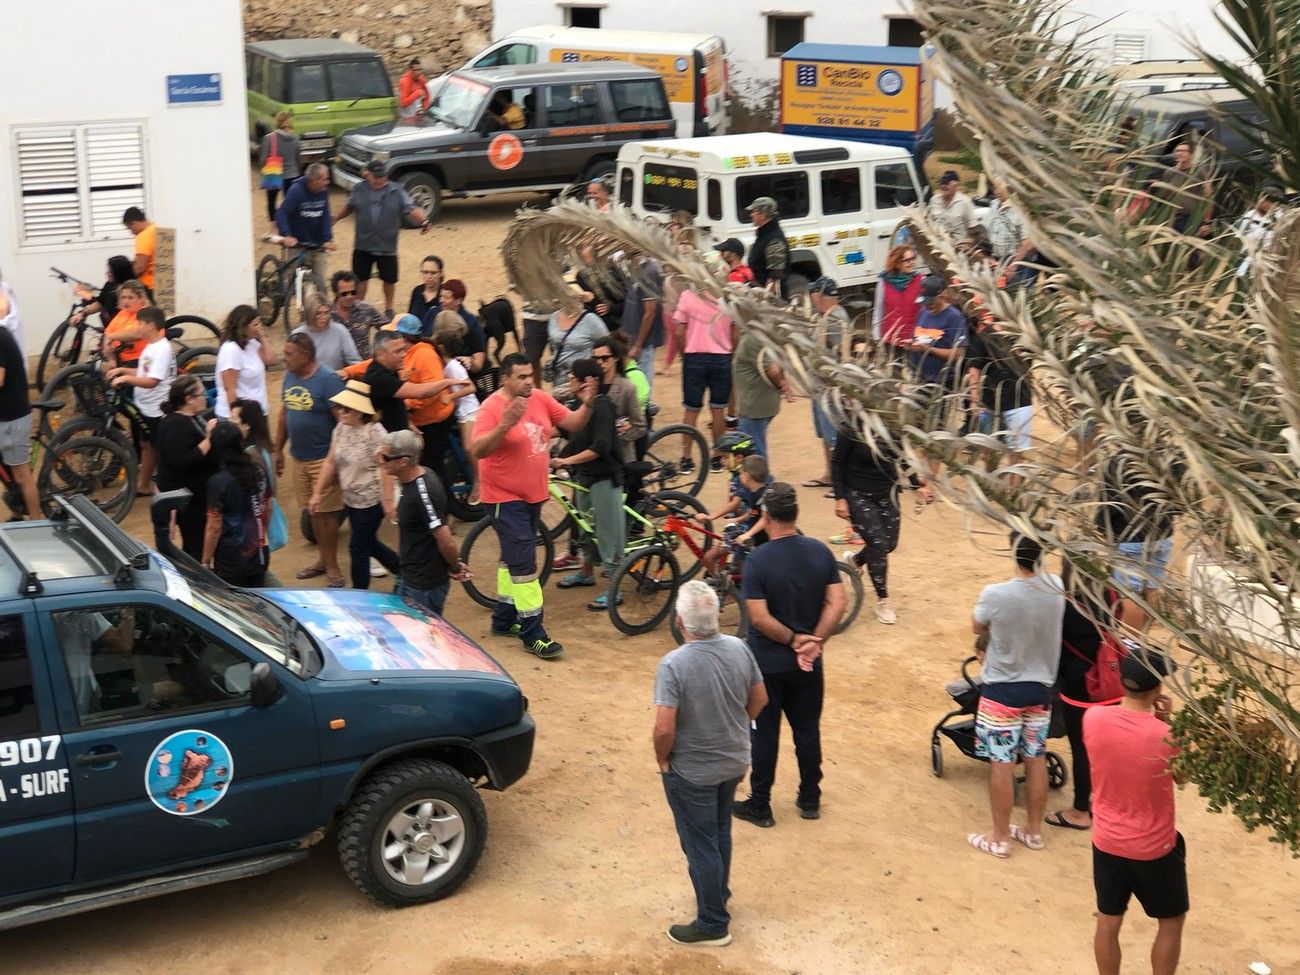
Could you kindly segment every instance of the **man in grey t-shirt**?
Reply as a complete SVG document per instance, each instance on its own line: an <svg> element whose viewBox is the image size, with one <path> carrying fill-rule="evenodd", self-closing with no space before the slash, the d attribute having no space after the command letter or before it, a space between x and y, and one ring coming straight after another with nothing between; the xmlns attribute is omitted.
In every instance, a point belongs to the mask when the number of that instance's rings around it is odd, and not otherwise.
<svg viewBox="0 0 1300 975"><path fill-rule="evenodd" d="M697 579L682 586L676 602L677 618L688 642L665 656L658 666L655 688L656 714L653 737L656 757L696 895L697 915L693 922L671 926L667 935L676 943L721 946L730 943L728 911L732 805L737 787L750 763L750 723L767 705L766 688L757 664L744 641L719 634L717 594L707 585Z"/></svg>
<svg viewBox="0 0 1300 975"><path fill-rule="evenodd" d="M353 187L345 204L332 218L335 225L354 212L357 216L351 268L359 279L358 296L364 300L372 272L377 269L383 286L386 319L393 319L395 285L398 279L397 241L404 215L420 223L422 235L428 232L430 223L423 210L415 204L404 186L389 181L386 164L373 159L365 165L363 172L364 180Z"/></svg>
<svg viewBox="0 0 1300 975"><path fill-rule="evenodd" d="M1009 855L1011 838L1034 850L1042 849L1041 823L1047 796L1046 741L1050 719L1050 693L1058 671L1065 597L1060 577L1041 572L1042 548L1035 540L1013 534L1012 547L1018 574L1007 582L985 586L974 609L972 626L976 635L987 636L987 648L980 653L983 687L975 724L977 754L990 760L990 800L993 822L992 834L970 833L967 838L971 846L1001 859ZM1018 756L1023 758L1026 778L1026 822L1024 827L1010 824L1014 790L1013 773Z"/></svg>

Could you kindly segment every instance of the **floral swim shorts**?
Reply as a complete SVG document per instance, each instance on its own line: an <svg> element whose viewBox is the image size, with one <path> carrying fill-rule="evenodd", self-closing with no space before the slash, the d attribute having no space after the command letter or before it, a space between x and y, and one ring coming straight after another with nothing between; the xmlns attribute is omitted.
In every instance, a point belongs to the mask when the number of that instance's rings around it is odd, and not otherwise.
<svg viewBox="0 0 1300 975"><path fill-rule="evenodd" d="M975 727L976 739L976 754L994 762L1012 764L1017 761L1017 757L1034 758L1044 756L1050 721L1051 709L1049 705L1035 705L1024 707L1011 707L983 697L978 708Z"/></svg>

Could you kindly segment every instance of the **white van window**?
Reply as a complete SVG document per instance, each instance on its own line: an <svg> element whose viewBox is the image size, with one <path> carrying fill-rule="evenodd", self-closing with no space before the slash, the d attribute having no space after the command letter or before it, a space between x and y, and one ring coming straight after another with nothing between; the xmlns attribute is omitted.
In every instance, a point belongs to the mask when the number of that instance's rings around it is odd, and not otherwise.
<svg viewBox="0 0 1300 975"><path fill-rule="evenodd" d="M722 219L722 189L721 182L716 179L709 179L706 184L707 206L707 213L710 220L718 221Z"/></svg>
<svg viewBox="0 0 1300 975"><path fill-rule="evenodd" d="M619 172L618 200L621 205L629 207L632 206L633 200L634 175L631 167L622 167Z"/></svg>
<svg viewBox="0 0 1300 975"><path fill-rule="evenodd" d="M546 125L553 127L598 124L600 117L596 86L589 85L555 85L547 86L543 89L546 108Z"/></svg>
<svg viewBox="0 0 1300 975"><path fill-rule="evenodd" d="M916 195L909 169L908 163L877 165L874 170L875 192L875 209L879 210L892 209L910 205L916 202Z"/></svg>
<svg viewBox="0 0 1300 975"><path fill-rule="evenodd" d="M654 163L647 163L644 168L642 204L646 210L654 212L669 212L679 209L685 210L694 215L698 213L698 174L694 168Z"/></svg>
<svg viewBox="0 0 1300 975"><path fill-rule="evenodd" d="M804 217L809 214L809 180L806 172L785 172L738 177L736 183L737 206L740 222L750 223L750 217L746 208L757 198L766 196L774 198L778 202L779 218L793 218Z"/></svg>
<svg viewBox="0 0 1300 975"><path fill-rule="evenodd" d="M859 212L862 208L862 202L860 170L855 167L822 171L821 176L822 212L827 215Z"/></svg>
<svg viewBox="0 0 1300 975"><path fill-rule="evenodd" d="M669 119L671 115L662 83L654 79L647 80L615 81L610 83L609 88L617 119L621 122L630 122Z"/></svg>
<svg viewBox="0 0 1300 975"><path fill-rule="evenodd" d="M488 52L471 65L476 68L501 66L506 65L527 65L536 63L537 56L536 48L532 45L521 43L515 43L506 45L494 51Z"/></svg>
<svg viewBox="0 0 1300 975"><path fill-rule="evenodd" d="M388 98L392 96L392 88L381 62L377 60L358 60L360 61L331 62L328 67L332 100L347 100L365 98Z"/></svg>

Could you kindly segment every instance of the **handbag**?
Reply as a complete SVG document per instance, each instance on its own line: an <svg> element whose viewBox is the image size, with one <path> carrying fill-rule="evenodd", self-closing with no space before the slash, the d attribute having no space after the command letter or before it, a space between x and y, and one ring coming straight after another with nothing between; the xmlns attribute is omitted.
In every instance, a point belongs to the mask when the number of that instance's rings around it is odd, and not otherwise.
<svg viewBox="0 0 1300 975"><path fill-rule="evenodd" d="M261 169L261 179L260 184L263 189L282 189L284 182L284 159L278 152L278 137L274 131L271 135L271 144L270 151Z"/></svg>
<svg viewBox="0 0 1300 975"><path fill-rule="evenodd" d="M554 384L557 374L557 362L569 337L588 312L583 314L575 322L564 334L560 342L552 348L551 358L542 366L542 377L545 382Z"/></svg>
<svg viewBox="0 0 1300 975"><path fill-rule="evenodd" d="M260 450L262 465L268 481L268 485L271 496L271 512L267 528L267 544L270 551L274 552L284 547L288 541L288 528L287 519L275 495L277 487L273 461L268 452L264 450Z"/></svg>

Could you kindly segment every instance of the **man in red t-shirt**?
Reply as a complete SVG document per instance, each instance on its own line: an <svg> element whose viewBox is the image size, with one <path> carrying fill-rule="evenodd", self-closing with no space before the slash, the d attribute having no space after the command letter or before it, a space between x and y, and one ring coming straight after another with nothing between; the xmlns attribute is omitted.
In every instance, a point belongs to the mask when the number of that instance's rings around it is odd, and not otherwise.
<svg viewBox="0 0 1300 975"><path fill-rule="evenodd" d="M1131 895L1136 897L1148 916L1158 920L1158 929L1151 953L1153 975L1173 975L1178 965L1184 921L1189 905L1184 840L1175 827L1174 779L1169 767L1178 750L1169 741L1168 719L1170 699L1161 692L1161 678L1173 672L1173 663L1161 652L1133 647L1120 668L1126 696L1117 707L1091 707L1084 718L1084 739L1092 771L1093 869L1097 903L1097 924L1093 949L1100 975L1118 975L1121 963L1120 930Z"/></svg>
<svg viewBox="0 0 1300 975"><path fill-rule="evenodd" d="M555 426L567 432L577 431L587 423L594 391L589 391L577 411L570 411L544 391L534 388L534 366L526 356L515 352L500 360L500 388L482 403L476 416L469 453L477 460L481 501L486 505L501 547L497 603L493 613L491 631L495 636L519 636L527 650L543 659L555 659L563 653L562 644L548 637L543 624L543 593L538 577L536 559L536 535L539 528L541 507L549 495L550 442Z"/></svg>
<svg viewBox="0 0 1300 975"><path fill-rule="evenodd" d="M714 247L727 268L727 279L728 283L753 284L755 279L754 273L744 262L744 246L737 238L728 238Z"/></svg>

